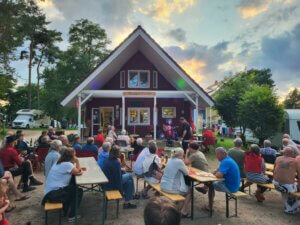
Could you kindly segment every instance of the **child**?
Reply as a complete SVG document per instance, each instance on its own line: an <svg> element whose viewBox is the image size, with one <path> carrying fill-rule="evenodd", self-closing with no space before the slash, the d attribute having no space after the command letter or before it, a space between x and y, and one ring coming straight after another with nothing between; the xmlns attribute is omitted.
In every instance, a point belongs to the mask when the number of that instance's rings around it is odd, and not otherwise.
<svg viewBox="0 0 300 225"><path fill-rule="evenodd" d="M8 220L5 219L4 211L8 208L10 202L9 201L7 198L6 192L7 188L7 184L3 183L5 182L0 182L0 225L10 225L8 221Z"/></svg>

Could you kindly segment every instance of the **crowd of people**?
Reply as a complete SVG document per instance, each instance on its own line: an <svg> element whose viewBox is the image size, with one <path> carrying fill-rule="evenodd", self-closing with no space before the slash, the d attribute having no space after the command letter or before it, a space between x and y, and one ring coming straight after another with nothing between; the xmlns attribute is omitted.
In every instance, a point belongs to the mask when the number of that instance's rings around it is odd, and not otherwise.
<svg viewBox="0 0 300 225"><path fill-rule="evenodd" d="M191 167L208 172L208 163L202 149L196 141L185 142L182 147L173 148L171 158L162 158L155 141L151 139L146 145L141 138L131 139L123 129L118 136L114 127L110 126L106 135L100 129L95 137L88 137L85 144L82 144L79 136L75 136L71 143L66 135L62 134L58 135L51 126L48 131L43 131L37 142L37 148L48 148L44 163L45 189L42 203L59 201L63 203L63 212L71 223L75 220L76 197L79 205L83 196L82 188L77 188L74 177L82 175L84 171L76 155L77 151L90 152L97 155L97 162L109 181L105 186L105 190L119 190L124 198L123 209L136 209L138 205L132 200L141 198L146 199L150 198L149 191L151 186L147 185L139 194L135 193L134 175L145 180L149 184L159 184L163 192L183 195L186 200L178 207L164 197L153 197L148 203L144 211L145 225L164 224L179 224L181 218L190 218L191 186L192 181L189 175ZM263 149L253 143L247 151L242 150L243 141L239 138L234 139L234 148L227 150L221 146L215 149L216 157L220 163L218 168L211 173L222 180L209 183L196 187L197 191L203 194L208 194L211 201L214 201L215 191L231 193L241 191L252 184L259 184L274 183L275 187L282 195L285 212L292 214L300 211L300 200L289 193L300 191L300 152L294 142L285 134L282 140L282 150L281 154L271 147L272 143L268 139L263 142ZM0 158L0 221L4 221L9 224L5 219L4 212L10 212L15 206L7 194L9 188L14 193L14 201L27 200L30 196L23 194L35 190L35 186L44 184L35 178L33 164L36 160L36 154L24 139L22 131L16 133L8 132L1 145ZM121 145L131 145L134 149L129 158L135 162L132 168L127 165L124 156L121 152ZM265 200L264 193L267 189L258 185L255 195L260 203ZM265 175L266 163L274 163L274 173L273 177ZM21 175L20 184L15 184L13 177ZM183 141L186 133L190 132L190 128L186 125L183 131ZM210 210L209 205L204 205L203 209ZM241 184L242 178L246 178L247 182ZM17 188L22 188L22 194Z"/></svg>

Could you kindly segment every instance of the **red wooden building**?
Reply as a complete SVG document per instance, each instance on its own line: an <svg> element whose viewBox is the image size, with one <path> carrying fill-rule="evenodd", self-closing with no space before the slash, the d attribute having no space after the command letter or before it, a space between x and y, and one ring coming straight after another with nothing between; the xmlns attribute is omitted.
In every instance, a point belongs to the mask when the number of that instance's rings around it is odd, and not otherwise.
<svg viewBox="0 0 300 225"><path fill-rule="evenodd" d="M104 129L109 123L120 129L125 129L130 133L136 133L142 136L151 132L156 137L157 129L161 130L164 122L168 119L172 119L173 125L178 125L179 121L179 117L184 116L189 122L198 121L198 111L207 107L213 105L213 100L152 38L140 25L132 33L75 88L65 97L61 103L64 106L78 106L78 122L80 135L82 127L88 129L90 134L94 135L100 127ZM198 123L194 124L198 129Z"/></svg>

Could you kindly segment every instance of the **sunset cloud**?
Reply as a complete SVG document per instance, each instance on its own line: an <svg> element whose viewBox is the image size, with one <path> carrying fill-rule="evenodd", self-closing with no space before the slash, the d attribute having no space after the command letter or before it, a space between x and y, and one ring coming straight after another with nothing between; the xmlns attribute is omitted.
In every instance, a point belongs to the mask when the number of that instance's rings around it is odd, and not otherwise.
<svg viewBox="0 0 300 225"><path fill-rule="evenodd" d="M186 72L198 83L200 83L204 78L204 68L208 65L204 61L193 58L192 59L184 60L180 62L179 63Z"/></svg>
<svg viewBox="0 0 300 225"><path fill-rule="evenodd" d="M270 0L243 0L238 6L239 13L240 13L242 18L245 19L254 17L268 10L270 6L271 2Z"/></svg>
<svg viewBox="0 0 300 225"><path fill-rule="evenodd" d="M39 1L37 0L36 2L39 7L40 8L44 11L46 15L48 20L63 20L65 19L63 14L62 13L55 5L52 0L47 0Z"/></svg>
<svg viewBox="0 0 300 225"><path fill-rule="evenodd" d="M140 6L139 11L143 14L149 16L159 21L165 22L169 22L169 20L172 14L175 13L179 14L183 12L195 4L196 0L154 0L153 3L148 6L144 8Z"/></svg>

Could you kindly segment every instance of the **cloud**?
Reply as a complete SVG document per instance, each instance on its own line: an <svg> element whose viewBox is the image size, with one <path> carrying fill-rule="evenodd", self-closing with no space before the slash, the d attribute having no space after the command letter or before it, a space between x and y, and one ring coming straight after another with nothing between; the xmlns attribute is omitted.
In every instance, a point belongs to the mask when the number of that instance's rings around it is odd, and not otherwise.
<svg viewBox="0 0 300 225"><path fill-rule="evenodd" d="M178 28L176 29L172 29L168 32L168 36L169 36L179 42L185 42L186 40L186 34L185 30L182 29L182 28Z"/></svg>
<svg viewBox="0 0 300 225"><path fill-rule="evenodd" d="M65 18L62 13L55 5L52 0L47 0L39 1L37 0L36 2L39 8L43 10L45 12L47 19L52 21L55 20L64 20Z"/></svg>
<svg viewBox="0 0 300 225"><path fill-rule="evenodd" d="M217 79L221 80L228 72L226 68L220 68L220 65L232 60L232 53L228 52L228 42L221 42L211 47L205 45L201 45L194 43L189 43L185 45L185 49L177 46L170 46L163 48L168 52L186 71L192 78L198 82L202 82L199 84L205 87L209 85Z"/></svg>
<svg viewBox="0 0 300 225"><path fill-rule="evenodd" d="M141 7L139 8L139 12L145 15L152 17L156 20L164 22L169 22L169 20L172 14L175 13L179 14L182 13L189 8L194 5L197 0L154 0L152 4L151 4L146 7Z"/></svg>
<svg viewBox="0 0 300 225"><path fill-rule="evenodd" d="M268 10L269 7L271 3L271 1L267 0L242 0L238 5L238 9L243 19L251 18L256 16Z"/></svg>

